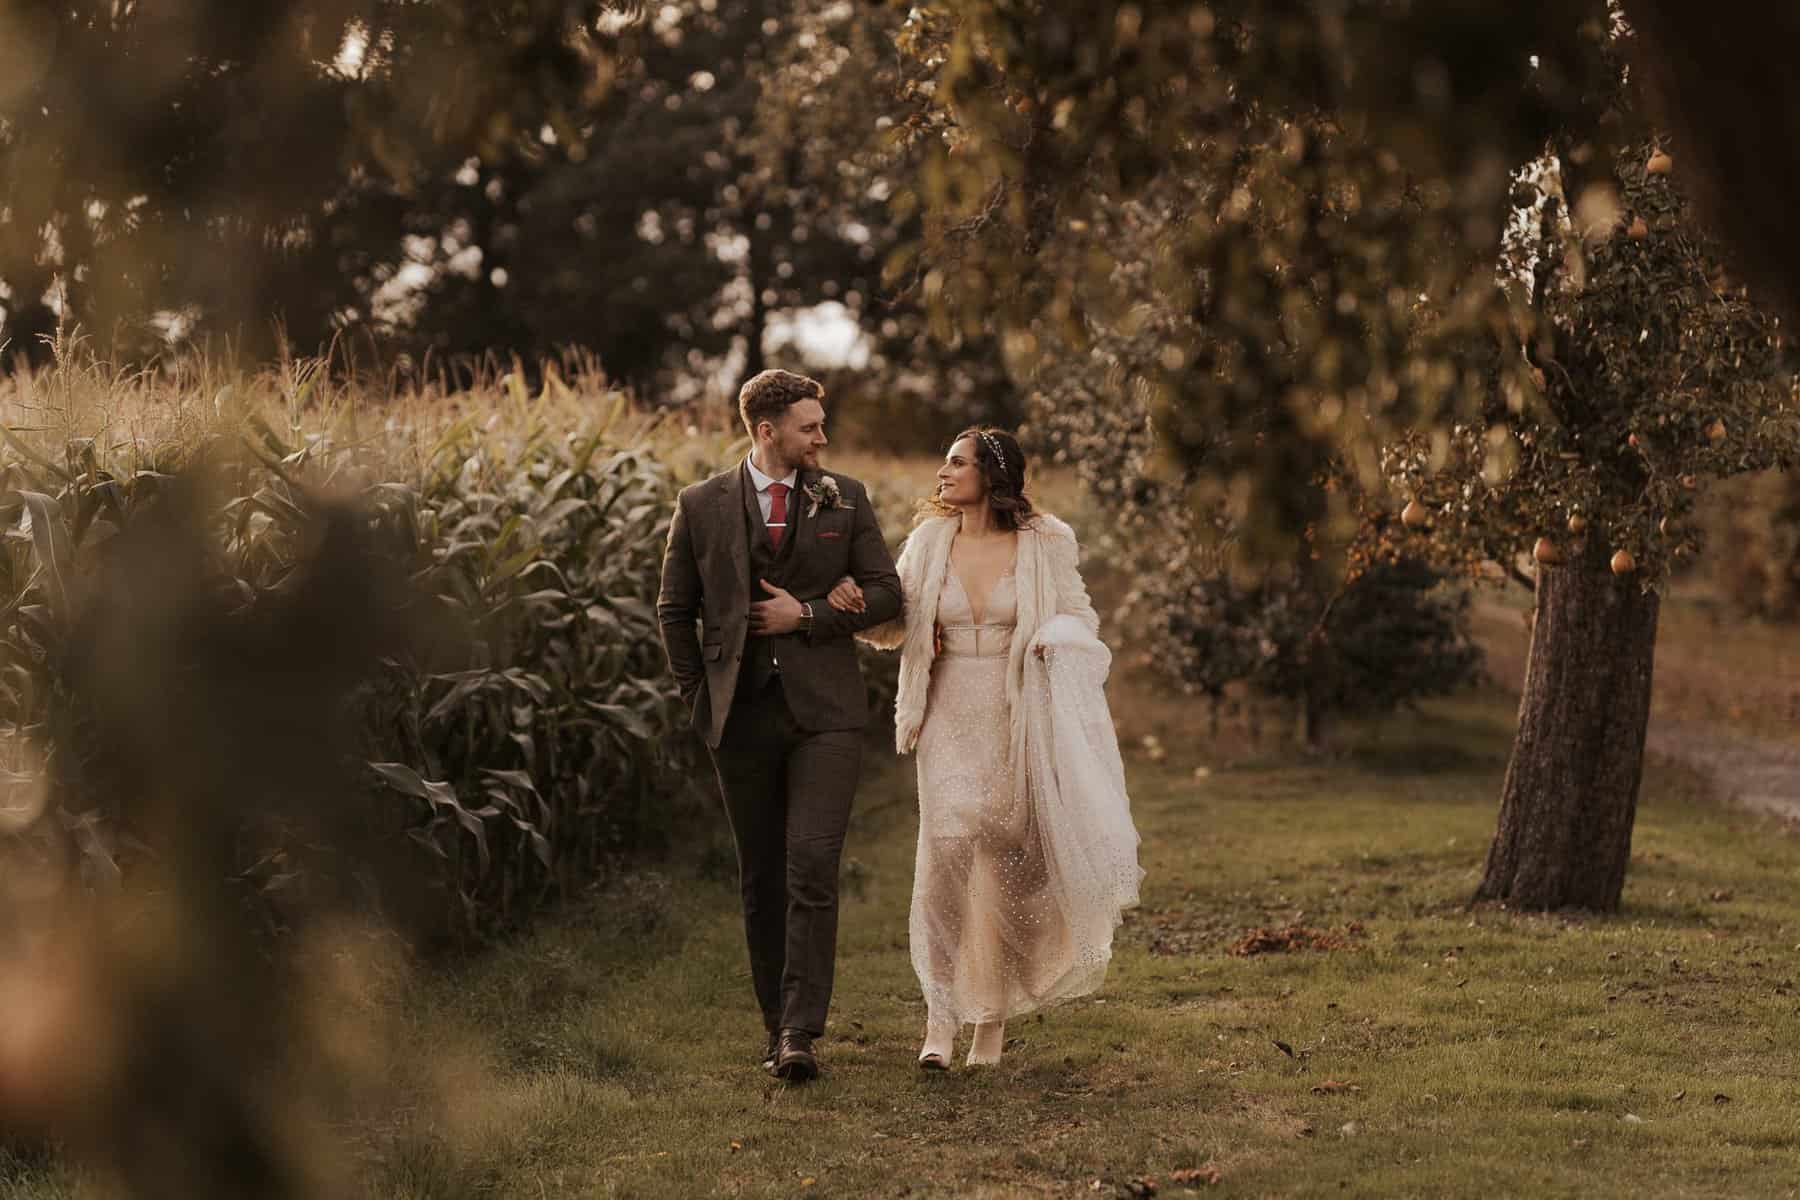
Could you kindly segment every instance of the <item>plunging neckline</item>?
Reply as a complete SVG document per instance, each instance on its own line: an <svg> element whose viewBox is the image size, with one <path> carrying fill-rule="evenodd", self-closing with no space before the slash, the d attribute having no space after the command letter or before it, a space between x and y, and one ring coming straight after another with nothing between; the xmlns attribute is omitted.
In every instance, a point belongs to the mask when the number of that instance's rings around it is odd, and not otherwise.
<svg viewBox="0 0 1800 1200"><path fill-rule="evenodd" d="M972 624L981 625L985 623L982 618L986 616L994 595L1001 583L1013 576L1017 565L1017 550L1016 545L1012 560L1004 571L995 579L979 609L975 605L973 596L952 562L948 564L948 573L956 582L968 604Z"/></svg>

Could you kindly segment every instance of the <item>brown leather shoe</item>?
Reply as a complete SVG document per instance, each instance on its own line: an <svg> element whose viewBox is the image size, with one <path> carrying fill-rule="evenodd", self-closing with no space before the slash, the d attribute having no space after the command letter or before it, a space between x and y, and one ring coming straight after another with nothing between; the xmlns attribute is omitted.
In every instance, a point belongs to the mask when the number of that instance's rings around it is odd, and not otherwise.
<svg viewBox="0 0 1800 1200"><path fill-rule="evenodd" d="M818 1060L813 1050L811 1036L800 1030L788 1028L780 1032L774 1071L776 1076L790 1083L804 1083L816 1078L819 1073Z"/></svg>

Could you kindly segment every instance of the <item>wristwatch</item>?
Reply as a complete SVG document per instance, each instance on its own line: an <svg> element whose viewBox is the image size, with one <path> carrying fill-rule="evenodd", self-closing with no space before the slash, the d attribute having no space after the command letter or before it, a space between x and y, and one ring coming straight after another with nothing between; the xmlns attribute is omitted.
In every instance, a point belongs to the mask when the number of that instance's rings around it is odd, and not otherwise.
<svg viewBox="0 0 1800 1200"><path fill-rule="evenodd" d="M805 634L809 634L812 628L814 616L812 605L808 602L803 602L797 632Z"/></svg>

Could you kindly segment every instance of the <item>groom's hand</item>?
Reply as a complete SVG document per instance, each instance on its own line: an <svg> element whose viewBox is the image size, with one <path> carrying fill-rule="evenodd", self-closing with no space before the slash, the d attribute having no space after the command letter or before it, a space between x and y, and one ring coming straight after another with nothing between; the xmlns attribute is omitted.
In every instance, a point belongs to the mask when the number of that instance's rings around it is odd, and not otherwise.
<svg viewBox="0 0 1800 1200"><path fill-rule="evenodd" d="M749 631L752 635L763 636L786 634L798 629L802 613L802 605L791 593L765 580L759 580L760 586L774 598L750 604Z"/></svg>

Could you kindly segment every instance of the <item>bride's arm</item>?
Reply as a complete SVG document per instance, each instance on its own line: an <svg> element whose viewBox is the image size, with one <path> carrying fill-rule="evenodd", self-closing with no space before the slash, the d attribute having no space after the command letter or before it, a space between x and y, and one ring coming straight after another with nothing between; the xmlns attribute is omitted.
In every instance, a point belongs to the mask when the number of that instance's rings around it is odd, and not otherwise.
<svg viewBox="0 0 1800 1200"><path fill-rule="evenodd" d="M889 620L859 631L855 635L857 639L877 649L888 651L899 649L904 642L906 626L905 607L911 598L903 596L902 611ZM903 547L896 563L896 573L904 588L911 576L917 551L916 538L909 536Z"/></svg>

